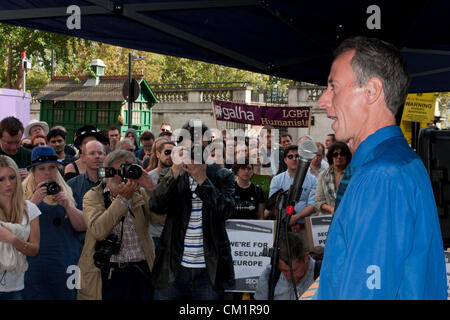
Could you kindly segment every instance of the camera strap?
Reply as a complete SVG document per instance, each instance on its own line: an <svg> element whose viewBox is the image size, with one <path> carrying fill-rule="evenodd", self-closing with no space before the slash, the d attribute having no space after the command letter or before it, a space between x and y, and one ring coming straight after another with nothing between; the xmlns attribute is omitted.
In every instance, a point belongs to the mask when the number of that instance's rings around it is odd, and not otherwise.
<svg viewBox="0 0 450 320"><path fill-rule="evenodd" d="M108 209L109 207L112 203L110 196L110 191L102 192L104 199L105 208ZM124 225L125 216L122 216L120 220L120 221L122 224L121 226L120 243L122 242ZM104 182L102 185L103 189L107 186L106 185Z"/></svg>

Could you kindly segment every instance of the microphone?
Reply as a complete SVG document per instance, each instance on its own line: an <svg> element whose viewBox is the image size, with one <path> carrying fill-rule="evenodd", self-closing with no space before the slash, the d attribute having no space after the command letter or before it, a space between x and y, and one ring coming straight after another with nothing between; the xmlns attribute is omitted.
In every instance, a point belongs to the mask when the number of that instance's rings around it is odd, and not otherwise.
<svg viewBox="0 0 450 320"><path fill-rule="evenodd" d="M295 174L293 183L289 189L288 200L286 210L286 214L291 215L295 212L294 208L296 203L299 201L301 195L303 183L312 159L314 158L317 153L317 147L312 140L304 140L299 146L298 153L299 151L299 158Z"/></svg>

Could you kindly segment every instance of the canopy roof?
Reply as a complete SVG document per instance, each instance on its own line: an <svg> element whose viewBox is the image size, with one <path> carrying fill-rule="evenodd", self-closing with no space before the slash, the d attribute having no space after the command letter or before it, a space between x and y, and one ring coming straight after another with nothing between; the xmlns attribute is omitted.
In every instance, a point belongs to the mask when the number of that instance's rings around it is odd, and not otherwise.
<svg viewBox="0 0 450 320"><path fill-rule="evenodd" d="M402 50L412 76L411 92L450 91L450 34L446 23L450 7L450 2L442 0L423 1L419 6L417 2L350 0L345 1L323 0L308 1L268 0L201 0L197 1L181 0L113 0L16 0L0 2L0 22L74 36L130 48L209 62L321 85L325 85L332 59L332 53L340 41L350 36L362 35L379 38L392 43ZM81 29L68 30L67 22L70 15L66 8L76 4L81 10ZM373 23L373 11L367 8L376 4L380 10L381 29L368 29Z"/></svg>

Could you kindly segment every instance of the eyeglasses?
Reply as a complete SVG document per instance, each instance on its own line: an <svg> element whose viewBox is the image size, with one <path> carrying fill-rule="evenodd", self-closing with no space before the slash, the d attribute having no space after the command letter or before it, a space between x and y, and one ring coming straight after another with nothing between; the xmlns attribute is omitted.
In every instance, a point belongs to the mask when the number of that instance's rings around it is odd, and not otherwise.
<svg viewBox="0 0 450 320"><path fill-rule="evenodd" d="M287 158L291 160L295 157L295 159L299 159L300 155L299 157L299 154L294 154L296 155L289 154L291 155L287 155Z"/></svg>
<svg viewBox="0 0 450 320"><path fill-rule="evenodd" d="M332 154L334 158L335 157L339 157L337 156L345 157L346 156L345 153L341 152L336 152Z"/></svg>
<svg viewBox="0 0 450 320"><path fill-rule="evenodd" d="M166 156L171 155L172 151L173 150L165 150L164 153Z"/></svg>

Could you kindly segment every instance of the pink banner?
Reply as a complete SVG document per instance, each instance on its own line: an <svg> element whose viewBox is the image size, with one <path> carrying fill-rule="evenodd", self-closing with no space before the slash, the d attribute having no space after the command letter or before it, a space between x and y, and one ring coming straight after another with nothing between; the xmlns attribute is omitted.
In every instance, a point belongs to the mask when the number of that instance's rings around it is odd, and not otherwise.
<svg viewBox="0 0 450 320"><path fill-rule="evenodd" d="M215 100L213 101L216 120L235 122L261 126L268 125L276 127L308 127L309 119L310 107L296 107L290 106L276 107L257 105L250 105L238 103Z"/></svg>

